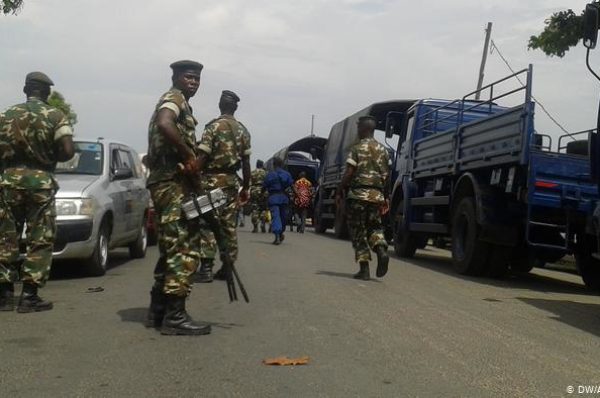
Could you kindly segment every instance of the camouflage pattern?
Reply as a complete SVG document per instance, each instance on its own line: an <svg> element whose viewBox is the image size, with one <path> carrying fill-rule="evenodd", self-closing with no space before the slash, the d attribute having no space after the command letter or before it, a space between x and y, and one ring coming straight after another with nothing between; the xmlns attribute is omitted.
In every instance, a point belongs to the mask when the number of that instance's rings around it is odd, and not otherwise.
<svg viewBox="0 0 600 398"><path fill-rule="evenodd" d="M54 197L58 186L53 174L57 162L55 150L55 143L62 138L73 134L67 118L61 111L36 98L29 98L26 103L12 106L0 115L0 282L15 282L21 273L21 280L42 287L48 279L52 261L52 254L56 231L56 218ZM19 240L25 224L27 230L25 239L26 253L24 262L19 266Z"/></svg>
<svg viewBox="0 0 600 398"><path fill-rule="evenodd" d="M149 170L148 185L157 216L158 225L159 257L164 259L164 266L157 266L155 270L155 286L162 287L164 294L184 296L189 294L192 282L190 278L200 263L200 227L197 221L188 222L182 213L181 205L188 196L187 185L177 169L177 164L183 161L172 144L169 143L159 131L155 121L160 109L168 108L177 116L176 125L183 140L193 153L196 148L195 126L197 122L187 101L179 89L172 88L159 99L149 125L148 142L149 146L147 161Z"/></svg>
<svg viewBox="0 0 600 398"><path fill-rule="evenodd" d="M266 221L267 213L267 205L268 193L263 190L262 186L267 173L265 169L257 168L251 174L250 196L251 216L251 221L254 226L256 226L260 223L264 225Z"/></svg>
<svg viewBox="0 0 600 398"><path fill-rule="evenodd" d="M379 204L368 201L349 199L347 203L348 224L352 238L352 244L355 251L355 258L357 262L370 261L371 257L370 249L375 251L377 246L382 245L387 251L387 243L384 236L381 218L379 211Z"/></svg>
<svg viewBox="0 0 600 398"><path fill-rule="evenodd" d="M159 236L159 256L165 259L166 267L156 267L154 276L157 286L162 285L164 293L170 295L187 296L191 289L192 281L190 277L195 273L200 261L200 224L196 221L187 221L182 214L181 206L188 195L180 178L176 176L174 180L153 184L149 188L156 212L159 226L158 230Z"/></svg>
<svg viewBox="0 0 600 398"><path fill-rule="evenodd" d="M193 152L196 147L196 143L195 129L197 122L192 113L192 110L182 92L178 89L173 87L160 97L150 121L149 127L148 140L149 144L147 158L148 167L150 171L147 181L147 186L164 181L172 181L178 172L177 164L183 161L179 156L174 146L167 142L164 136L159 133L156 123L156 118L160 110L166 108L171 110L177 115L176 125L181 134L182 139Z"/></svg>
<svg viewBox="0 0 600 398"><path fill-rule="evenodd" d="M378 143L374 138L370 137L359 140L359 142L352 146L348 157L346 163L355 167L356 169L352 179L347 198L361 200L373 203L380 204L385 201L383 190L389 174L389 156L387 151L384 146Z"/></svg>
<svg viewBox="0 0 600 398"><path fill-rule="evenodd" d="M249 156L251 152L250 134L244 126L231 115L223 115L207 124L197 149L206 153L208 158L202 179L202 189L207 190L221 188L228 197L227 203L216 210L224 241L222 246L227 248L228 253L233 261L237 260L238 246L236 230L236 223L238 208L238 193L240 185L240 181L236 171L240 169L243 156ZM216 252L214 238L210 239L210 232L203 233L202 246L206 247L207 259L209 254Z"/></svg>

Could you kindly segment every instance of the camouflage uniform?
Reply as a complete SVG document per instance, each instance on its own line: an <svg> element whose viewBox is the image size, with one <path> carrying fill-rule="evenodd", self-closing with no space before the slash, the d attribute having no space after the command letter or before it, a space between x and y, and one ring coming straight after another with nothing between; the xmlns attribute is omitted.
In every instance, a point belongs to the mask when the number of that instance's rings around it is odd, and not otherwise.
<svg viewBox="0 0 600 398"><path fill-rule="evenodd" d="M231 115L223 115L207 124L197 149L208 154L208 158L202 181L203 187L206 191L220 187L228 197L227 203L216 210L223 235L224 244L233 262L237 259L238 249L236 230L236 221L238 206L238 191L240 186L239 179L236 173L241 166L242 157L250 155L251 151L250 134L244 126ZM207 235L204 231L202 244L213 244L217 242L206 241Z"/></svg>
<svg viewBox="0 0 600 398"><path fill-rule="evenodd" d="M251 213L251 222L256 228L260 222L263 227L266 221L266 214L267 210L266 206L267 196L262 187L265 178L267 173L265 169L257 168L251 174L250 199L252 212Z"/></svg>
<svg viewBox="0 0 600 398"><path fill-rule="evenodd" d="M52 261L52 253L56 230L56 215L54 198L58 185L53 174L57 162L55 152L55 142L66 136L72 136L72 129L66 116L59 110L36 98L29 98L26 103L13 106L0 115L0 169L2 173L0 179L0 198L2 209L0 213L0 283L11 283L18 280L19 239L25 224L27 250L26 257L21 267L21 281L40 287L44 286L48 278Z"/></svg>
<svg viewBox="0 0 600 398"><path fill-rule="evenodd" d="M371 261L370 247L373 251L379 244L387 250L387 243L384 237L379 209L385 200L383 192L385 184L389 174L389 157L385 148L373 138L363 138L351 148L349 156L346 162L356 168L347 197L348 223L351 232L353 246L355 250L356 262Z"/></svg>
<svg viewBox="0 0 600 398"><path fill-rule="evenodd" d="M147 183L157 215L160 257L165 261L159 261L155 270L155 287L161 287L166 295L188 296L191 286L190 276L195 272L200 260L200 235L198 221L188 222L182 212L181 206L188 195L190 188L176 167L182 160L176 150L157 129L156 120L159 110L166 108L172 110L177 116L176 125L184 142L194 152L196 147L195 127L198 123L192 114L192 110L181 91L176 88L172 88L159 99L149 125L149 147L147 160L150 172Z"/></svg>

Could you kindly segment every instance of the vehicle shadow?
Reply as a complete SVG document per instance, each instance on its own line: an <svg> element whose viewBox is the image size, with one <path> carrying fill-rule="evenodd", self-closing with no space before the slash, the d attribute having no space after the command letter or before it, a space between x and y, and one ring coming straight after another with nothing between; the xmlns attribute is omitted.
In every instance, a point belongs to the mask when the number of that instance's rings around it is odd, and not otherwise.
<svg viewBox="0 0 600 398"><path fill-rule="evenodd" d="M582 303L565 300L554 300L520 297L516 298L525 303L533 306L541 310L552 313L549 318L576 328L599 337L600 337L600 304Z"/></svg>
<svg viewBox="0 0 600 398"><path fill-rule="evenodd" d="M51 269L50 278L52 280L62 280L86 278L96 278L86 274L85 268L82 260L62 260L60 261L53 261ZM118 250L109 252L107 272L132 260L128 252L129 251Z"/></svg>
<svg viewBox="0 0 600 398"><path fill-rule="evenodd" d="M356 280L353 277L354 274L350 273L336 272L330 271L320 270L315 273L317 275L322 275L326 276L342 278ZM375 279L371 278L368 282L382 283L380 282L382 281ZM362 282L366 281L360 280L358 281Z"/></svg>
<svg viewBox="0 0 600 398"><path fill-rule="evenodd" d="M450 258L434 253L419 251L414 258L408 259L395 256L394 258L407 264L421 267L433 271L441 273L447 276L480 284L497 287L510 288L517 288L546 293L561 293L581 295L593 295L585 287L582 283L577 283L558 278L561 272L553 270L548 272L556 273L556 278L549 276L532 273L510 273L501 279L496 279L481 277L466 276L458 274L453 270Z"/></svg>
<svg viewBox="0 0 600 398"><path fill-rule="evenodd" d="M130 308L124 309L117 311L117 315L120 317L122 322L128 322L137 323L141 324L145 326L148 309L147 307L137 307L135 308ZM213 327L224 329L231 329L237 327L242 327L245 325L234 323L226 323L207 321L208 320L196 319L199 321L209 324Z"/></svg>

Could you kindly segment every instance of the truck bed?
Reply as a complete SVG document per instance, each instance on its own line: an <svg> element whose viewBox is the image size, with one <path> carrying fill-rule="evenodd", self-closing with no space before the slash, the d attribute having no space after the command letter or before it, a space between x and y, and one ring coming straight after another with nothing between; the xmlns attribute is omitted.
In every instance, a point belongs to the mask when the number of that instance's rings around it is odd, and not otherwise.
<svg viewBox="0 0 600 398"><path fill-rule="evenodd" d="M521 162L522 156L526 143L526 136L525 132L532 123L526 123L527 118L532 118L532 112L528 112L526 103L524 104L473 122L467 123L443 132L422 139L415 142L413 148L413 161L411 173L414 179L435 176L440 176L483 167L490 167Z"/></svg>

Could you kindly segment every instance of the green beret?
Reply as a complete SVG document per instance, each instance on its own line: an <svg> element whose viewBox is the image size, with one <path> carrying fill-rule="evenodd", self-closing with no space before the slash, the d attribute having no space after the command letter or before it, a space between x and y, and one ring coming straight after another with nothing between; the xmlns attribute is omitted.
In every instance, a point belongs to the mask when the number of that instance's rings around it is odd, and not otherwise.
<svg viewBox="0 0 600 398"><path fill-rule="evenodd" d="M187 60L182 60L174 62L170 66L170 67L173 71L190 70L201 72L203 68L203 65L195 61Z"/></svg>
<svg viewBox="0 0 600 398"><path fill-rule="evenodd" d="M45 74L41 72L31 72L26 75L25 81L25 85L26 84L34 82L45 84L49 86L53 86L54 84L52 80Z"/></svg>
<svg viewBox="0 0 600 398"><path fill-rule="evenodd" d="M227 102L231 102L236 103L240 101L240 99L238 95L233 92L229 90L223 90L222 93L220 101Z"/></svg>

